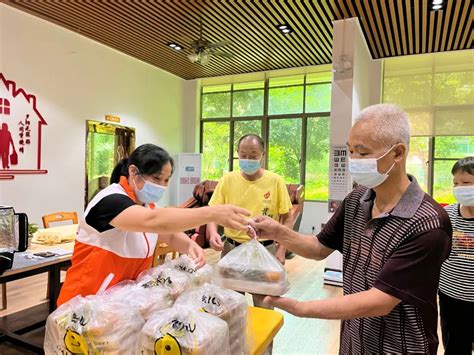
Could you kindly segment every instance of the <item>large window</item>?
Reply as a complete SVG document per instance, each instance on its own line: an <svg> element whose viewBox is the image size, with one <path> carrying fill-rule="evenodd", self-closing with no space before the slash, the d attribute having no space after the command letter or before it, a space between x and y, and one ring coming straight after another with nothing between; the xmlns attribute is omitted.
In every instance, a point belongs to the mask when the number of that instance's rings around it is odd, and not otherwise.
<svg viewBox="0 0 474 355"><path fill-rule="evenodd" d="M384 65L383 102L396 103L403 107L408 113L412 135L407 167L408 172L415 176L424 190L429 193L440 203L451 203L455 201L452 192L452 181L451 168L458 159L468 156L474 156L474 94L473 90L474 54L470 51L463 51L386 59Z"/></svg>
<svg viewBox="0 0 474 355"><path fill-rule="evenodd" d="M319 72L310 74L271 78L266 80L232 84L203 86L201 104L201 151L203 155L203 178L217 180L226 172L238 167L236 150L238 139L245 134L254 133L263 137L267 145L266 166L283 177L286 183L300 183L305 185L306 199L324 201L328 200L329 162L329 119L331 99L331 72Z"/></svg>

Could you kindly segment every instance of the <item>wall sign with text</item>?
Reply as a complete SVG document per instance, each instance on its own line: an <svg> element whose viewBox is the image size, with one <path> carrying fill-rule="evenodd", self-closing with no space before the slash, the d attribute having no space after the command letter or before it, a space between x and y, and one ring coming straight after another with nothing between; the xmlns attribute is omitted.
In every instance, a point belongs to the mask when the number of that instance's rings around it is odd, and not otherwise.
<svg viewBox="0 0 474 355"><path fill-rule="evenodd" d="M46 174L48 171L42 168L41 154L42 140L42 126L47 124L37 107L37 103L36 96L29 94L22 88L18 88L16 83L11 80L7 80L1 72L0 75L0 180L12 180L16 175L23 174Z"/></svg>

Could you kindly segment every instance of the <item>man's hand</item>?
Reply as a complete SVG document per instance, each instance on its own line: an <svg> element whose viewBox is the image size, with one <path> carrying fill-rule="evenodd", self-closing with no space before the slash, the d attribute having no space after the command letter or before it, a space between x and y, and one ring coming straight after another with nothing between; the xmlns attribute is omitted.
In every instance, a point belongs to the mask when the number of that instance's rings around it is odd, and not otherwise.
<svg viewBox="0 0 474 355"><path fill-rule="evenodd" d="M278 240L279 236L281 232L284 227L278 222L269 217L264 216L260 216L248 221L249 223L254 229L258 233L259 238L264 239Z"/></svg>
<svg viewBox="0 0 474 355"><path fill-rule="evenodd" d="M247 226L246 231L248 236L252 239L258 239L258 237L257 233L250 224L248 225Z"/></svg>
<svg viewBox="0 0 474 355"><path fill-rule="evenodd" d="M263 304L267 306L271 306L279 308L287 312L297 316L303 316L301 307L301 303L297 300L289 298L284 297L268 296L263 297Z"/></svg>
<svg viewBox="0 0 474 355"><path fill-rule="evenodd" d="M216 224L221 225L228 228L236 230L245 230L247 223L248 225L247 219L243 216L250 216L250 212L245 209L232 205L215 205L217 206L208 207L212 212L212 219Z"/></svg>
<svg viewBox="0 0 474 355"><path fill-rule="evenodd" d="M209 243L212 249L217 251L221 251L223 250L224 244L222 241L221 236L217 233L212 233L209 238Z"/></svg>
<svg viewBox="0 0 474 355"><path fill-rule="evenodd" d="M201 268L205 263L205 258L203 249L196 243L190 239L190 243L188 248L187 253L193 260L195 264L197 269Z"/></svg>

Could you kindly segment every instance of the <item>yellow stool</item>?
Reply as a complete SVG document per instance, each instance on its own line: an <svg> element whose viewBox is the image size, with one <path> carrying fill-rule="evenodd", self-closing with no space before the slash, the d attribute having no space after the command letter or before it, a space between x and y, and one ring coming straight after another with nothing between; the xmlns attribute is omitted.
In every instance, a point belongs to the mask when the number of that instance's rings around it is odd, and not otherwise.
<svg viewBox="0 0 474 355"><path fill-rule="evenodd" d="M255 307L249 307L249 318L250 322L248 324L249 330L253 336L253 348L251 353L255 355L261 355L272 341L283 325L284 321L283 315L277 311Z"/></svg>

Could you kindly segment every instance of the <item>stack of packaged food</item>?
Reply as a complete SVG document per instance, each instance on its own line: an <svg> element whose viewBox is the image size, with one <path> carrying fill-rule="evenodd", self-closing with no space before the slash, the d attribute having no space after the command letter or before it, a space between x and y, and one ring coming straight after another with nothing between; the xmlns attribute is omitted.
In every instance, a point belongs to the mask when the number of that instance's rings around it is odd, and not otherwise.
<svg viewBox="0 0 474 355"><path fill-rule="evenodd" d="M147 288L161 288L167 290L170 296L173 301L191 285L191 280L190 275L169 266L169 264L164 265L149 269L142 272L137 279L137 283L140 287Z"/></svg>
<svg viewBox="0 0 474 355"><path fill-rule="evenodd" d="M133 281L128 280L119 283L107 290L104 296L112 302L137 309L141 313L142 317L146 320L155 312L172 306L173 302L168 289L153 283L139 284Z"/></svg>
<svg viewBox="0 0 474 355"><path fill-rule="evenodd" d="M198 269L193 261L188 255L182 255L176 259L175 259L170 262L171 267L188 274L191 280L191 286L200 286L207 282L211 281L213 270L212 266L207 264L202 267Z"/></svg>
<svg viewBox="0 0 474 355"><path fill-rule="evenodd" d="M230 354L229 349L229 333L227 323L215 316L189 307L176 306L157 312L147 321L140 334L138 354L171 354L194 355L223 355Z"/></svg>
<svg viewBox="0 0 474 355"><path fill-rule="evenodd" d="M229 330L229 347L231 355L241 355L249 352L252 337L247 331L248 307L245 296L234 291L222 288L216 285L206 283L203 286L186 291L175 301L175 306L184 306L194 308L216 316L227 322Z"/></svg>
<svg viewBox="0 0 474 355"><path fill-rule="evenodd" d="M160 266L147 270L140 274L136 281L123 281L104 291L115 275L111 274L105 280L97 295L84 297L77 296L61 306L49 316L47 321L44 348L46 354L171 354L176 350L176 354L241 355L251 353L252 335L247 331L248 307L244 296L232 290L244 291L257 294L278 295L284 294L289 287L285 268L255 239L233 250L220 260L214 271L210 265L197 270L192 259L184 256ZM208 283L211 278L215 284Z"/></svg>
<svg viewBox="0 0 474 355"><path fill-rule="evenodd" d="M134 355L140 332L146 322L136 309L125 307L121 304L115 303L100 296L85 297L77 296L61 306L50 315L47 320L44 346L45 354L117 354Z"/></svg>

